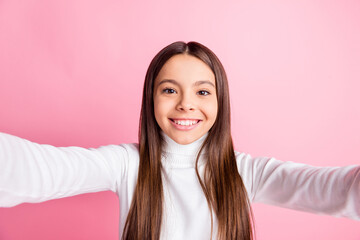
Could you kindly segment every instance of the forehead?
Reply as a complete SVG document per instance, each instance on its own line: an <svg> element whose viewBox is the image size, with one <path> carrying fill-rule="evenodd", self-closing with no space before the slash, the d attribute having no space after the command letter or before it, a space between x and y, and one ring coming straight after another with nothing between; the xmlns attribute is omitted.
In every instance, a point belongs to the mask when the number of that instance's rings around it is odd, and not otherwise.
<svg viewBox="0 0 360 240"><path fill-rule="evenodd" d="M156 83L163 79L172 79L178 81L182 83L190 83L201 80L210 80L215 86L215 78L214 74L209 66L201 60L196 57L186 54L179 54L172 57L164 64L155 80L155 84Z"/></svg>

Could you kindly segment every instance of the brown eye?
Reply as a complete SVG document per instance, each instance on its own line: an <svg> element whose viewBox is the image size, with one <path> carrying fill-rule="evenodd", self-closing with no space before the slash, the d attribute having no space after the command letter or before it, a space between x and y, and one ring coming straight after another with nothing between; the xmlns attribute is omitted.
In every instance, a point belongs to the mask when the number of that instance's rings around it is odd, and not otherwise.
<svg viewBox="0 0 360 240"><path fill-rule="evenodd" d="M204 96L208 95L211 93L205 90L201 90L197 92L199 93L197 94Z"/></svg>
<svg viewBox="0 0 360 240"><path fill-rule="evenodd" d="M177 92L173 89L169 88L166 88L162 90L163 93L172 94Z"/></svg>

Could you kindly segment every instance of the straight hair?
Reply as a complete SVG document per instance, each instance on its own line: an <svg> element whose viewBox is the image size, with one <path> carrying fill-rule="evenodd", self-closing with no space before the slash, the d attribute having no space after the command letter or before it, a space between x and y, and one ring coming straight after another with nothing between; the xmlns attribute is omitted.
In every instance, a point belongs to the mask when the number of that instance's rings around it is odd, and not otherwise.
<svg viewBox="0 0 360 240"><path fill-rule="evenodd" d="M210 212L214 212L218 223L217 239L224 240L238 239L243 240L253 240L252 230L253 218L250 204L244 184L238 170L231 136L229 91L226 73L220 61L212 51L200 43L194 42L183 42L179 41L171 44L162 49L152 60L146 74L144 84L139 129L139 150L140 158L137 183L125 225L122 240L156 240L160 239L164 197L163 194L161 158L164 141L160 128L155 119L153 95L155 79L163 66L172 56L179 54L188 54L201 60L209 66L215 75L218 110L217 116L214 124L209 131L196 159L195 169L197 177L207 201ZM206 159L204 176L200 176L198 169L199 158L202 151L206 151ZM211 234L213 234L213 218L211 213Z"/></svg>

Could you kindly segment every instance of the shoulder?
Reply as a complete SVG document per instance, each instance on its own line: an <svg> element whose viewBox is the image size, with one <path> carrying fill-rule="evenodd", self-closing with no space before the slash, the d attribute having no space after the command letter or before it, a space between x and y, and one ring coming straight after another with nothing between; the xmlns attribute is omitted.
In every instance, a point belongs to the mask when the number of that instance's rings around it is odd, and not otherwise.
<svg viewBox="0 0 360 240"><path fill-rule="evenodd" d="M137 173L138 168L139 164L139 147L137 143L128 143L124 144L114 144L103 146L95 150L99 150L107 163L110 167L111 171L117 179L118 185L125 180Z"/></svg>
<svg viewBox="0 0 360 240"><path fill-rule="evenodd" d="M128 143L124 144L114 144L98 147L100 148L94 149L95 151L100 153L107 161L107 162L111 162L115 167L116 165L116 169L119 168L126 172L130 168L137 167L139 162L139 145L136 143Z"/></svg>
<svg viewBox="0 0 360 240"><path fill-rule="evenodd" d="M236 160L237 166L239 173L243 179L250 179L252 176L254 165L253 167L254 161L254 160L251 155L246 153L234 151L235 156Z"/></svg>
<svg viewBox="0 0 360 240"><path fill-rule="evenodd" d="M116 145L118 149L118 151L122 151L122 153L125 157L128 160L129 164L134 163L132 162L138 163L139 159L139 144L137 143L128 143L124 144Z"/></svg>
<svg viewBox="0 0 360 240"><path fill-rule="evenodd" d="M117 155L117 156L122 158L127 157L134 157L139 155L139 148L137 143L128 143L126 144L113 144L101 146L100 147L96 149L94 148L90 148L90 150L100 151L102 153L108 155Z"/></svg>
<svg viewBox="0 0 360 240"><path fill-rule="evenodd" d="M263 168L265 165L270 164L274 161L279 161L272 157L268 157L264 156L260 157L254 157L247 153L239 152L238 151L234 151L235 156L236 160L239 170L243 170L247 168L253 168L251 169L259 168Z"/></svg>
<svg viewBox="0 0 360 240"><path fill-rule="evenodd" d="M258 180L261 176L264 169L271 159L272 158L266 157L253 157L249 154L241 152L234 151L235 156L237 164L238 171L247 190L250 201L252 201L254 196L257 183L257 178Z"/></svg>
<svg viewBox="0 0 360 240"><path fill-rule="evenodd" d="M126 144L122 144L120 145L126 152L128 160L128 163L130 168L132 167L137 168L139 164L140 157L139 152L139 144L137 143L130 143Z"/></svg>
<svg viewBox="0 0 360 240"><path fill-rule="evenodd" d="M138 157L139 153L139 144L137 143L126 143L128 144L124 144L118 145L121 147L125 149L128 153L129 154L133 155L137 155Z"/></svg>
<svg viewBox="0 0 360 240"><path fill-rule="evenodd" d="M250 200L251 202L253 198L253 162L252 158L250 154L242 153L243 152L234 151L235 156L237 165L237 168L247 192L247 193Z"/></svg>
<svg viewBox="0 0 360 240"><path fill-rule="evenodd" d="M238 170L239 168L240 173L244 172L245 173L244 171L249 168L252 168L252 166L254 163L255 162L253 157L250 154L236 151L234 151L235 156L237 164Z"/></svg>

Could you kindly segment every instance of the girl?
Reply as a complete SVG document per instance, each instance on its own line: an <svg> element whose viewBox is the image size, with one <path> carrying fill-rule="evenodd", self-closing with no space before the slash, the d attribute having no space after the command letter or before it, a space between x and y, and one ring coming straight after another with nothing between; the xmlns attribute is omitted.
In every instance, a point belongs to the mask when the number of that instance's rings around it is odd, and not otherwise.
<svg viewBox="0 0 360 240"><path fill-rule="evenodd" d="M94 150L75 147L57 147L36 144L20 138L6 134L0 134L0 206L9 207L24 202L37 202L84 193L111 190L119 194L120 206L120 239L253 239L250 202L261 202L299 210L360 220L360 166L322 168L289 162L282 162L272 158L252 158L248 154L234 152L230 130L230 106L227 79L223 66L213 52L201 44L194 42L175 42L161 50L154 58L149 67L145 78L139 132L139 144L108 145Z"/></svg>

